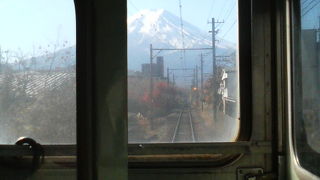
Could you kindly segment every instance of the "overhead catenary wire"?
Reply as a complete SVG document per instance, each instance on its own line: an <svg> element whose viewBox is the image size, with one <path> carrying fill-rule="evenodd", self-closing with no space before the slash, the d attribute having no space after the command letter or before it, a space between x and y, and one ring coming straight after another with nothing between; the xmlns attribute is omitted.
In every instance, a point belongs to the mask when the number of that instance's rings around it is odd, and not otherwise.
<svg viewBox="0 0 320 180"><path fill-rule="evenodd" d="M320 0L314 0L310 3L317 1L314 5L307 10L302 14L302 17L309 13L310 11L320 3Z"/></svg>
<svg viewBox="0 0 320 180"><path fill-rule="evenodd" d="M137 12L140 12L139 8L137 8L131 0L128 0L129 4L130 3L133 8L137 10Z"/></svg>
<svg viewBox="0 0 320 180"><path fill-rule="evenodd" d="M227 6L228 0L225 0L221 8L219 13L218 17L220 20L225 9L226 4Z"/></svg>
<svg viewBox="0 0 320 180"><path fill-rule="evenodd" d="M225 0L223 4L217 17L219 18L217 19L222 19L223 15L223 12L226 12L224 11L226 6L230 0ZM217 24L216 28L220 28L218 27L222 25L221 24Z"/></svg>
<svg viewBox="0 0 320 180"><path fill-rule="evenodd" d="M303 5L309 1L310 0L306 0L301 3Z"/></svg>
<svg viewBox="0 0 320 180"><path fill-rule="evenodd" d="M237 21L237 19L235 19L231 26L229 28L221 38L223 39L230 31L236 23Z"/></svg>
<svg viewBox="0 0 320 180"><path fill-rule="evenodd" d="M181 35L182 47L184 49L185 48L184 39L184 28L182 14L182 5L181 0L179 0L179 4L180 20ZM185 57L185 52L183 49L183 53L182 54L183 56L184 66L186 66ZM181 57L182 60L182 56Z"/></svg>
<svg viewBox="0 0 320 180"><path fill-rule="evenodd" d="M212 0L211 9L210 7L209 13L207 19L209 22L209 18L212 16L213 8L215 4L215 0Z"/></svg>
<svg viewBox="0 0 320 180"><path fill-rule="evenodd" d="M233 5L226 14L227 15L223 17L225 18L222 18L226 21L225 22L228 22L230 16L236 6L236 3L233 3ZM219 26L221 24L218 24L218 29L219 27L221 29L224 25L226 23L222 23L222 24L223 25Z"/></svg>
<svg viewBox="0 0 320 180"><path fill-rule="evenodd" d="M202 34L195 34L191 31L187 32L189 33L184 33L184 37L185 36L192 38L196 38L194 37L201 39L199 41L205 40L210 41L207 39L211 37L209 35L205 36Z"/></svg>
<svg viewBox="0 0 320 180"><path fill-rule="evenodd" d="M306 9L312 4L316 1L318 0L311 0L306 6L302 7L301 6L301 11L305 11L305 9Z"/></svg>

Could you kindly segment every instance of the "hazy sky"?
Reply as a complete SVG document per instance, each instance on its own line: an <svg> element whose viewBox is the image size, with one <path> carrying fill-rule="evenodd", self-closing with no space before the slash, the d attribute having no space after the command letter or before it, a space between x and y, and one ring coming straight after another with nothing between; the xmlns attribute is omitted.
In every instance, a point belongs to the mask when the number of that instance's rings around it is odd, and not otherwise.
<svg viewBox="0 0 320 180"><path fill-rule="evenodd" d="M75 44L75 17L73 0L1 0L0 3L0 45L2 50L16 50L20 49L25 52L31 53L40 46L44 46L58 44L58 42L68 41L70 45ZM205 31L211 30L210 26L207 22L211 17L215 17L220 20L225 20L224 24L220 26L220 35L231 41L235 41L235 27L237 26L236 19L236 0L181 0L182 4L182 13L183 19L197 26ZM128 0L128 15L131 15L139 10L146 9L154 9L163 8L179 16L179 0ZM231 33L224 34L228 31Z"/></svg>
<svg viewBox="0 0 320 180"><path fill-rule="evenodd" d="M54 45L67 41L69 45L75 45L75 18L74 5L72 0L0 0L0 46L3 51L8 50L18 51L18 49L29 55L33 53L33 49L38 50L40 45L43 49L49 49Z"/></svg>
<svg viewBox="0 0 320 180"><path fill-rule="evenodd" d="M54 45L68 40L70 46L75 44L75 16L73 0L0 0L0 46L2 50L16 50L20 49L25 52L32 53L33 49L36 49L40 46ZM183 19L197 26L201 29L205 31L211 30L211 25L206 22L213 17L221 21L223 20L226 22L218 26L219 32L218 36L223 37L229 41L236 42L237 16L237 0L181 0L182 4L182 15ZM128 0L128 14L129 16L143 9L156 9L161 8L167 10L179 17L179 0ZM319 4L303 17L305 28L314 28L320 26L316 17L320 15ZM303 6L307 6L310 0L301 1Z"/></svg>

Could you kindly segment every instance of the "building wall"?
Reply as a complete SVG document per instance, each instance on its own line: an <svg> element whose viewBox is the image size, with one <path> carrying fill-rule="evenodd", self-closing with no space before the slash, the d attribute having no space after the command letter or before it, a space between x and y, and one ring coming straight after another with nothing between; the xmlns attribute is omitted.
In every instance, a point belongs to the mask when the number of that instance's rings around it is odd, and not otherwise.
<svg viewBox="0 0 320 180"><path fill-rule="evenodd" d="M153 63L152 66L152 76L155 77L163 78L164 76L164 61L162 56L158 56L160 57L157 57L156 63ZM145 76L150 76L150 63L144 63L146 64L142 64L141 67L142 74Z"/></svg>
<svg viewBox="0 0 320 180"><path fill-rule="evenodd" d="M163 78L164 76L164 61L163 56L158 56L157 59L157 70L158 76Z"/></svg>

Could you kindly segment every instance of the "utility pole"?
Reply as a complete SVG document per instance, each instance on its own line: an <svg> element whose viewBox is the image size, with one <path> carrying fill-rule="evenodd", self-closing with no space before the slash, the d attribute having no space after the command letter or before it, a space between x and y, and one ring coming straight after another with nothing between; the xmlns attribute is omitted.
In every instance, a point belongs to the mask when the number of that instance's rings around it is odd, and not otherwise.
<svg viewBox="0 0 320 180"><path fill-rule="evenodd" d="M197 87L196 86L196 69L193 69L193 88Z"/></svg>
<svg viewBox="0 0 320 180"><path fill-rule="evenodd" d="M2 73L2 51L0 46L0 73Z"/></svg>
<svg viewBox="0 0 320 180"><path fill-rule="evenodd" d="M198 65L196 65L196 67L195 72L196 70L195 74L196 72L195 78L196 83L195 81L196 84L197 91L198 89Z"/></svg>
<svg viewBox="0 0 320 180"><path fill-rule="evenodd" d="M201 104L201 108L203 112L203 104L204 100L203 93L203 55L201 52L200 67L200 74L201 72L200 77L200 81L201 85L200 83L201 89L201 93L200 91L201 95L200 93Z"/></svg>
<svg viewBox="0 0 320 180"><path fill-rule="evenodd" d="M215 19L216 18L212 18L212 32L211 30L212 36L212 50L213 66L213 71L212 69L213 76L215 75L216 71L216 51L215 44L216 40L215 35L216 37L215 22L216 24Z"/></svg>
<svg viewBox="0 0 320 180"><path fill-rule="evenodd" d="M153 88L153 79L152 75L153 71L152 72L153 59L153 55L152 44L150 44L150 94L151 102L153 102L153 94L152 96Z"/></svg>
<svg viewBox="0 0 320 180"><path fill-rule="evenodd" d="M196 65L196 67L195 71L196 75L195 74L196 78L195 76L196 80L196 83L195 81L196 85L196 103L198 107L199 103L199 94L198 79L198 65Z"/></svg>
<svg viewBox="0 0 320 180"><path fill-rule="evenodd" d="M221 22L215 20L215 18L212 18L211 25L212 23L212 28L211 32L212 36L212 63L213 61L212 73L213 79L212 84L212 88L213 92L212 101L213 115L214 121L216 118L216 110L215 106L217 101L215 94L216 96L217 85L215 83L215 79L217 74L216 69L216 44L215 46L216 40L216 33L217 35L218 31L216 31L216 24L219 23L224 23L223 21Z"/></svg>
<svg viewBox="0 0 320 180"><path fill-rule="evenodd" d="M169 68L167 68L167 85L169 86L170 85L170 81Z"/></svg>
<svg viewBox="0 0 320 180"><path fill-rule="evenodd" d="M175 86L175 76L173 71L173 86Z"/></svg>
<svg viewBox="0 0 320 180"><path fill-rule="evenodd" d="M214 19L213 17L211 22L208 22L212 24L212 29L213 30L209 31L212 35L212 50L213 66L213 75L217 74L216 73L216 36L218 32L218 30L216 30L216 24L224 23L224 21L216 21L215 18Z"/></svg>

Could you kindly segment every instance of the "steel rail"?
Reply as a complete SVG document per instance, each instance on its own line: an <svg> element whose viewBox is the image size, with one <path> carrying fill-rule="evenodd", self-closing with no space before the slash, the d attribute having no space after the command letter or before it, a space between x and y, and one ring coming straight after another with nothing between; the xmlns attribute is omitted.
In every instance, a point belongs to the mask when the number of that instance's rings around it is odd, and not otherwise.
<svg viewBox="0 0 320 180"><path fill-rule="evenodd" d="M192 120L191 110L188 111L189 113L188 112L189 116L189 120L191 131L192 138L192 142L195 142L195 138L193 125Z"/></svg>
<svg viewBox="0 0 320 180"><path fill-rule="evenodd" d="M174 143L176 136L177 133L180 125L182 115L184 110L182 110L179 115L177 123L175 127L174 133L172 139L171 143Z"/></svg>

